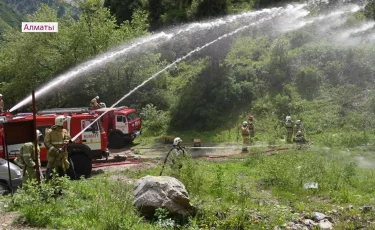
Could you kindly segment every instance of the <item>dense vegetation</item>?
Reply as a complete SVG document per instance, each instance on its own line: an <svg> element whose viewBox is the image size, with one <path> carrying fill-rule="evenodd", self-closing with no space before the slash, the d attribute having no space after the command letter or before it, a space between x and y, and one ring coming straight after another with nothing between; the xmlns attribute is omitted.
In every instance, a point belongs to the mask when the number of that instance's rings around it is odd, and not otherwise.
<svg viewBox="0 0 375 230"><path fill-rule="evenodd" d="M373 149L359 149L349 152L337 152L337 150L322 149L305 151L285 151L270 155L264 155L264 149L253 149L249 156L234 157L224 162L209 162L203 159L195 160L186 159L180 172L172 174L183 182L189 193L193 205L198 208L197 215L182 219L168 216L168 211L162 209L157 211L152 222L143 221L132 204L134 180L146 175L158 175L162 167L158 166L146 171L138 167L134 169L100 175L88 180L74 181L59 179L49 184L43 184L39 190L36 185L24 187L9 204L7 211L21 211L22 216L17 220L19 224L30 224L37 227L46 227L56 229L210 229L272 229L276 226L306 218L312 219L313 212L320 212L330 216L336 229L373 229L374 225L373 207L375 181L373 175L373 165L374 157L371 153ZM304 189L304 185L311 182L318 183L318 189ZM163 175L171 175L170 167L166 167ZM367 164L356 163L358 158L362 158ZM61 195L56 195L61 189L64 191Z"/></svg>

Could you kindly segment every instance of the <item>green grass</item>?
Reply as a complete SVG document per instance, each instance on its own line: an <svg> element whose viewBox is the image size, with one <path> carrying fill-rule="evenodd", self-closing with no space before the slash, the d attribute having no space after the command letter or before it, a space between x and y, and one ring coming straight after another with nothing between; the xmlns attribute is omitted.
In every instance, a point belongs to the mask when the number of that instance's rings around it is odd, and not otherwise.
<svg viewBox="0 0 375 230"><path fill-rule="evenodd" d="M295 220L304 215L310 215L315 211L327 213L332 210L337 210L339 214L334 216L336 226L345 226L347 230L360 226L371 229L373 220L373 212L365 213L360 212L359 207L366 205L375 205L375 157L372 153L373 149L358 149L347 151L336 149L324 149L297 151L282 151L272 155L266 155L261 148L253 150L247 157L231 158L223 162L211 162L204 160L184 160L184 166L180 172L174 172L167 166L162 175L173 175L184 183L191 197L192 202L199 210L195 217L191 217L190 222L179 223L186 226L181 229L209 229L213 227L220 229L271 229L275 226ZM103 174L87 180L77 181L60 180L53 185L43 185L41 194L33 186L15 195L14 202L8 211L15 210L22 212L22 217L17 221L39 227L83 229L159 229L157 222L146 222L141 219L132 205L133 184L110 179L111 174ZM115 173L130 178L138 179L146 175L160 175L161 165L148 170L127 170ZM318 189L303 190L303 184L316 181L319 185ZM58 187L63 187L64 195L53 198L53 192ZM346 209L350 203L354 208L350 210ZM347 222L351 217L353 221Z"/></svg>

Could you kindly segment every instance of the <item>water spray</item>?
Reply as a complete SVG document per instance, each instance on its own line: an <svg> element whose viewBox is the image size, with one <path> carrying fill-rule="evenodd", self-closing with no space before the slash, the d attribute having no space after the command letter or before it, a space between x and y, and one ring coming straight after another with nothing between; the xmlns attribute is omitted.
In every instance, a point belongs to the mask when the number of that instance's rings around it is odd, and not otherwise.
<svg viewBox="0 0 375 230"><path fill-rule="evenodd" d="M85 62L64 74L61 75L44 86L36 92L35 96L38 98L53 89L60 86L67 81L82 74L100 67L109 62L128 53L133 50L147 44L153 44L164 43L174 37L181 34L190 32L195 30L199 31L217 27L243 19L252 18L265 13L269 13L280 8L272 8L253 12L248 12L237 15L234 15L199 23L193 23L177 31L173 29L169 32L160 32L147 37L140 38L135 40L132 45L123 46L119 48L116 48L91 60ZM31 102L31 95L14 106L8 111L12 112Z"/></svg>
<svg viewBox="0 0 375 230"><path fill-rule="evenodd" d="M265 18L262 19L258 21L245 26L243 26L229 33L227 33L208 43L189 52L189 53L182 57L176 60L161 70L154 74L149 78L144 81L139 85L132 90L121 98L109 108L113 108L126 98L150 81L158 76L162 73L174 66L178 63L184 60L193 54L223 39L238 33L250 27L272 19L277 16L283 13L282 11L281 13L275 14L269 17ZM70 140L73 141L76 139L92 125L96 122L110 110L107 110L101 114L91 123L82 130L75 136ZM281 10L283 8L279 7L281 8L277 8L273 11L277 12Z"/></svg>

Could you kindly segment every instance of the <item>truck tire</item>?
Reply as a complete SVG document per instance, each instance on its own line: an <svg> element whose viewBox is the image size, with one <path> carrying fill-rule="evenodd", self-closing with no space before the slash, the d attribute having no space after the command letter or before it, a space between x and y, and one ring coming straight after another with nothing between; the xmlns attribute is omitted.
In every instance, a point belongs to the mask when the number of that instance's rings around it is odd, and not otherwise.
<svg viewBox="0 0 375 230"><path fill-rule="evenodd" d="M5 182L1 182L0 180L0 196L3 195L7 195L9 192L10 191L8 186Z"/></svg>
<svg viewBox="0 0 375 230"><path fill-rule="evenodd" d="M110 134L108 138L109 143L108 146L110 148L116 149L120 149L125 147L124 138L122 134L115 132L114 132Z"/></svg>
<svg viewBox="0 0 375 230"><path fill-rule="evenodd" d="M90 158L86 155L83 153L74 153L69 157L70 159L70 164L71 164L68 170L67 171L67 175L72 179L80 179L82 175L86 178L87 178L91 176L92 168L92 162Z"/></svg>

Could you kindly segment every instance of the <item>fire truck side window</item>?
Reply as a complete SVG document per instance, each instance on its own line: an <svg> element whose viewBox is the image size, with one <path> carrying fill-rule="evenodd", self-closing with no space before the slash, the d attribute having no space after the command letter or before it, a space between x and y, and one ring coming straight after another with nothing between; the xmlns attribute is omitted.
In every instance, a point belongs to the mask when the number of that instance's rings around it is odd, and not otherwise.
<svg viewBox="0 0 375 230"><path fill-rule="evenodd" d="M122 122L123 120L122 116L117 116L117 122Z"/></svg>
<svg viewBox="0 0 375 230"><path fill-rule="evenodd" d="M131 113L127 115L129 121L135 120L137 117L136 113Z"/></svg>
<svg viewBox="0 0 375 230"><path fill-rule="evenodd" d="M85 132L95 132L99 130L98 126L98 122L95 122L95 123L86 129ZM93 122L93 120L83 120L82 123L83 121L82 125L82 129L85 128Z"/></svg>

